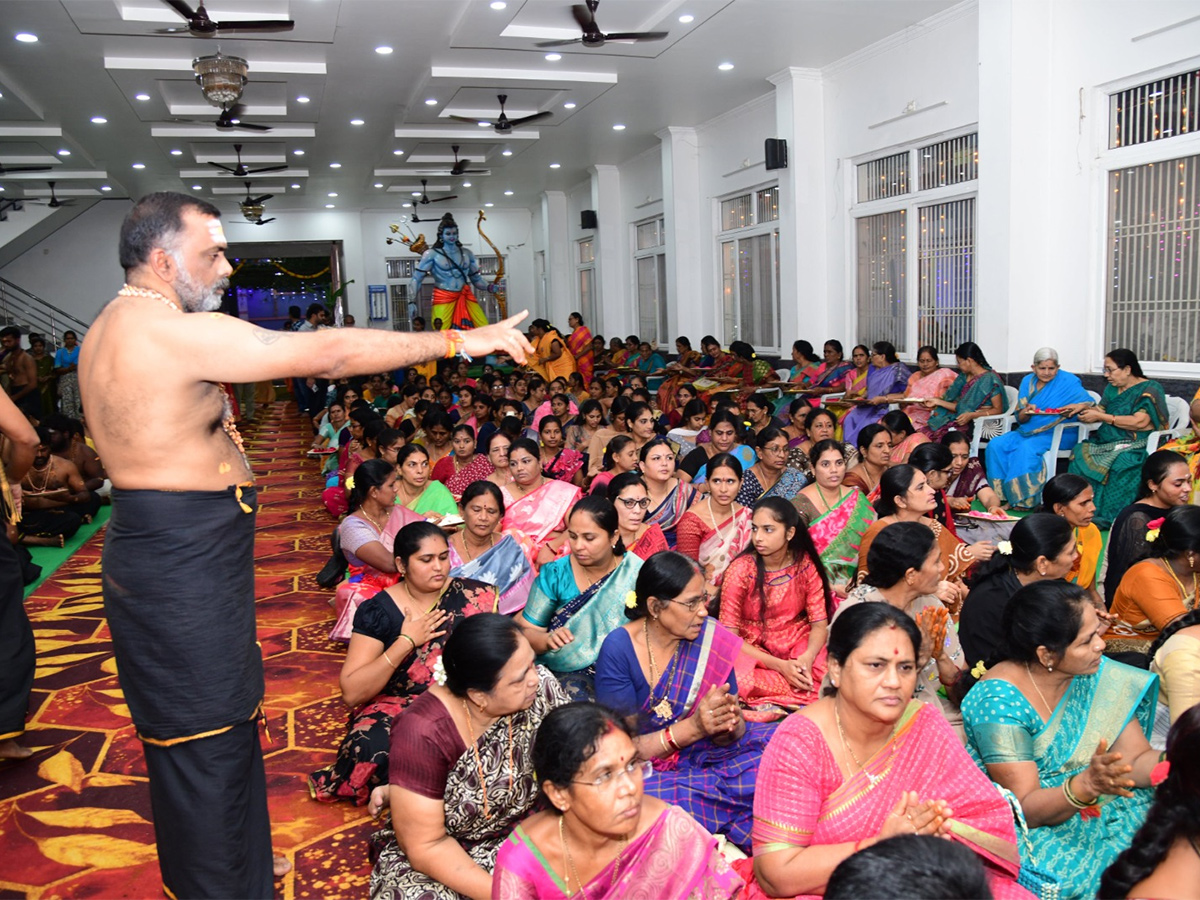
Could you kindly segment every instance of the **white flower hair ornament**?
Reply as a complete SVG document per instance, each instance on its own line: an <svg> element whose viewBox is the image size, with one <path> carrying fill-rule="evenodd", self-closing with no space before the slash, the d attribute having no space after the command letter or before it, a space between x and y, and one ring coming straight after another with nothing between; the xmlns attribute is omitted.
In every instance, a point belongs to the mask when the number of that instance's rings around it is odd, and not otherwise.
<svg viewBox="0 0 1200 900"><path fill-rule="evenodd" d="M1008 556L1012 556L1012 545L1010 541L1001 541L996 544L996 549L1001 555Z"/></svg>
<svg viewBox="0 0 1200 900"><path fill-rule="evenodd" d="M447 677L444 665L443 658L439 655L432 668L432 676L435 683L440 686L444 686L447 682Z"/></svg>

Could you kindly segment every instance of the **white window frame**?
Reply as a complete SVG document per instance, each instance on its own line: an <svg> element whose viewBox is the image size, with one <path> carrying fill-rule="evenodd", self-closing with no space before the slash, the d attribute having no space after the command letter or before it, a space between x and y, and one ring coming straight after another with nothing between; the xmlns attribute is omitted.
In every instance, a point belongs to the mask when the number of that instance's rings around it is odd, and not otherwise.
<svg viewBox="0 0 1200 900"><path fill-rule="evenodd" d="M766 235L774 235L771 245L771 263L775 329L773 344L764 345L752 344L756 351L766 354L778 355L782 344L782 293L780 259L782 248L780 232L781 216L769 221L722 231L721 206L723 202L748 194L751 198L751 209L756 211L756 197L759 192L771 189L779 190L779 181L772 180L725 193L715 198L712 205L714 226L714 290L716 302L716 319L723 342L726 347L733 341L742 339L740 327L735 325L735 334L726 333L724 296L723 291L724 272L723 261L723 244ZM740 310L740 298L734 298L734 308ZM780 194L780 204L784 200Z"/></svg>
<svg viewBox="0 0 1200 900"><path fill-rule="evenodd" d="M1108 250L1109 179L1113 171L1200 154L1200 131L1129 146L1109 148L1109 102L1111 94L1200 66L1200 55L1189 59L1141 72L1098 86L1091 91L1090 107L1093 111L1093 146L1096 162L1093 168L1093 222L1092 259L1089 295L1094 301L1088 304L1087 327L1088 345L1096 349L1085 369L1091 373L1102 373L1104 355L1111 349L1105 344ZM1200 360L1194 363L1139 360L1143 369L1149 376L1193 378L1200 376Z"/></svg>
<svg viewBox="0 0 1200 900"><path fill-rule="evenodd" d="M846 260L848 292L847 303L847 320L851 325L850 334L859 335L857 231L859 219L890 212L905 211L905 292L906 314L905 349L899 353L904 359L915 359L919 348L917 319L919 310L920 208L969 198L976 201L976 224L978 228L978 180L921 190L918 153L921 147L978 132L978 122L966 126L934 134L851 158L845 172L846 196L853 198L849 208L846 235ZM908 193L900 196L859 203L857 196L857 166L894 155L909 152ZM938 347L941 363L953 365L955 347ZM971 267L975 278L974 297L978 298L978 265ZM975 309L974 326L978 338L978 308ZM978 242L973 240L977 258Z"/></svg>
<svg viewBox="0 0 1200 900"><path fill-rule="evenodd" d="M635 330L642 339L657 343L659 347L673 350L674 345L669 336L665 267L667 246L664 214L660 213L631 223L630 230L630 238L633 256L633 264L631 274L631 294L635 299L637 326ZM639 262L644 259L655 259L656 285L659 294L655 299L657 309L656 322L656 330L660 332L652 338L642 333L642 316L639 271ZM637 244L638 228L657 222L659 231L659 243L654 246L639 250Z"/></svg>
<svg viewBox="0 0 1200 900"><path fill-rule="evenodd" d="M576 273L575 284L576 307L587 324L594 329L600 328L597 318L598 309L596 265L596 236L590 235L574 240L574 257ZM586 303L583 294L582 282L585 275L590 275L591 296ZM591 261L581 262L581 250L586 243L591 246Z"/></svg>

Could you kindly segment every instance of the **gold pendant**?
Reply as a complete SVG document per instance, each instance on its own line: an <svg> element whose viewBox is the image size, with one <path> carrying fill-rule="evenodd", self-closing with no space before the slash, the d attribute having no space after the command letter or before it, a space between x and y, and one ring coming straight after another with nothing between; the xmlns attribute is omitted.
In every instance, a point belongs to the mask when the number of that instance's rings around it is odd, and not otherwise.
<svg viewBox="0 0 1200 900"><path fill-rule="evenodd" d="M673 708L665 696L660 702L653 707L653 711L660 719L667 720L671 719L674 714Z"/></svg>

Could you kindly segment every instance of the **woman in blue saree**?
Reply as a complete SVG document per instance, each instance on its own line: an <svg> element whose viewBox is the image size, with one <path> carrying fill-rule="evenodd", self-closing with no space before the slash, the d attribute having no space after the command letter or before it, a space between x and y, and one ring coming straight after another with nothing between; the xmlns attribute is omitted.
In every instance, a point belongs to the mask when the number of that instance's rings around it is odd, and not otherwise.
<svg viewBox="0 0 1200 900"><path fill-rule="evenodd" d="M940 441L951 429L972 437L975 419L1001 413L1005 407L1006 395L1003 382L991 368L978 345L972 342L965 342L955 349L956 363L960 373L941 398L931 398L924 401L924 406L934 409L923 429L935 441Z"/></svg>
<svg viewBox="0 0 1200 900"><path fill-rule="evenodd" d="M1121 510L1135 500L1149 433L1166 427L1168 416L1165 393L1158 383L1145 377L1135 354L1129 349L1114 349L1104 357L1104 376L1109 383L1098 405L1073 404L1067 410L1086 424L1100 423L1100 427L1085 441L1076 446L1071 458L1068 471L1086 478L1094 489L1096 510L1094 521L1099 528L1107 528Z"/></svg>
<svg viewBox="0 0 1200 900"><path fill-rule="evenodd" d="M533 647L539 663L553 672L573 700L592 700L596 660L605 637L624 622L624 602L634 584L643 560L632 552L615 553L619 538L617 513L613 504L600 495L588 495L575 504L567 516L567 538L571 552L541 567L521 615L516 620Z"/></svg>
<svg viewBox="0 0 1200 900"><path fill-rule="evenodd" d="M849 411L842 421L843 438L847 443L855 444L858 433L867 425L879 422L888 410L888 394L903 393L912 372L898 360L894 345L886 341L879 341L873 345L867 377L866 399Z"/></svg>
<svg viewBox="0 0 1200 900"><path fill-rule="evenodd" d="M1016 428L991 440L987 445L986 462L988 480L995 492L1013 508L1030 509L1039 506L1045 479L1043 456L1051 447L1054 427L1073 420L1060 411L1071 404L1090 402L1090 397L1077 376L1060 370L1057 352L1053 348L1043 347L1034 354L1031 374L1025 376L1020 386L1016 411ZM1077 429L1068 429L1063 432L1060 448L1069 451L1075 444L1078 436Z"/></svg>
<svg viewBox="0 0 1200 900"><path fill-rule="evenodd" d="M505 506L501 489L491 481L477 480L465 488L460 503L465 527L450 536L448 542L452 577L474 579L494 586L499 596L497 612L510 615L522 609L526 603L535 575L533 563L537 555L537 545L527 536L514 528L502 529Z"/></svg>
<svg viewBox="0 0 1200 900"><path fill-rule="evenodd" d="M1018 801L1028 827L1029 844L1022 846L1022 862L1053 874L1058 880L1062 900L1095 897L1101 873L1128 844L1142 823L1151 802L1150 775L1160 756L1149 744L1158 692L1158 676L1105 658L1101 635L1105 627L1083 589L1062 580L1045 580L1022 587L1013 596L1005 613L1001 650L978 683L964 676L969 691L961 705L970 754L989 776Z"/></svg>
<svg viewBox="0 0 1200 900"><path fill-rule="evenodd" d="M738 700L735 665L742 664L748 674L754 663L741 653L743 641L707 615L704 576L695 562L676 552L666 550L647 559L626 602L625 614L631 621L606 637L596 664L596 700L622 715L633 716L639 757L653 761L655 773L645 784L645 792L686 810L711 833L722 834L749 853L753 800L759 762L777 723L745 723Z"/></svg>

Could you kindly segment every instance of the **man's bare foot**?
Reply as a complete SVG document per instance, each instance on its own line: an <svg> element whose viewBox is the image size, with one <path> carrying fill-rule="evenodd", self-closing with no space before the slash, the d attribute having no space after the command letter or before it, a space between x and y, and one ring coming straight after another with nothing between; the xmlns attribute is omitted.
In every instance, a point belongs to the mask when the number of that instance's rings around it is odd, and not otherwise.
<svg viewBox="0 0 1200 900"><path fill-rule="evenodd" d="M33 754L33 750L19 745L15 739L8 739L0 742L0 759L15 759L17 760L29 758Z"/></svg>
<svg viewBox="0 0 1200 900"><path fill-rule="evenodd" d="M273 870L275 878L279 878L288 874L292 869L292 863L284 856L276 854L273 857Z"/></svg>

